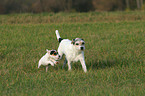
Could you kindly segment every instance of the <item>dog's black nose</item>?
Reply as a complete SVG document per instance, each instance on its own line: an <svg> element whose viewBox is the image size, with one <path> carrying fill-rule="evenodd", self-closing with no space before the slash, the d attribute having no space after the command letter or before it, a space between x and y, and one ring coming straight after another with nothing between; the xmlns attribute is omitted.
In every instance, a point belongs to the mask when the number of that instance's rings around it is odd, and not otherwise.
<svg viewBox="0 0 145 96"><path fill-rule="evenodd" d="M84 47L81 47L81 50L84 50Z"/></svg>

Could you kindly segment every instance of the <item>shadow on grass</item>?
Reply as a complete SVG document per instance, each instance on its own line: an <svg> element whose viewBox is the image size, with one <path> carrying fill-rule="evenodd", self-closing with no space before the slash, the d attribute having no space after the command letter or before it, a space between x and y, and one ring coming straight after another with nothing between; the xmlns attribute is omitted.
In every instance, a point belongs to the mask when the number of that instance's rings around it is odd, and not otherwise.
<svg viewBox="0 0 145 96"><path fill-rule="evenodd" d="M104 69L113 67L117 65L118 65L118 60L112 60L108 59L110 60L101 60L90 62L87 66L88 69L94 69L92 70L99 69Z"/></svg>
<svg viewBox="0 0 145 96"><path fill-rule="evenodd" d="M110 68L118 65L119 61L117 60L103 60L101 61L97 60L99 61L86 62L86 66L88 70L92 70L103 69ZM74 63L72 62L71 66L72 64L72 70L83 70L82 67L81 63L79 62ZM67 63L66 65L63 69L63 70L67 71L68 69ZM59 67L61 70L63 65L64 64L60 64Z"/></svg>
<svg viewBox="0 0 145 96"><path fill-rule="evenodd" d="M109 59L107 60L99 60L88 62L86 62L86 66L88 70L91 70L104 69L113 67L118 66L119 62L119 60L114 60L116 59L113 60ZM55 70L61 70L68 71L68 65L66 64L67 65L63 68L62 69L63 64L63 60L61 60L61 62L57 65L53 67L54 66L49 66L49 67L48 71L51 72L52 71L53 72ZM82 70L83 72L82 66L80 62L77 62L73 63L72 61L71 66L72 64L71 68L72 66L72 70L80 70L81 71ZM41 66L38 70L38 68L36 68L35 73L37 69L38 72L39 71L44 71L45 73L45 69L46 67L45 66Z"/></svg>

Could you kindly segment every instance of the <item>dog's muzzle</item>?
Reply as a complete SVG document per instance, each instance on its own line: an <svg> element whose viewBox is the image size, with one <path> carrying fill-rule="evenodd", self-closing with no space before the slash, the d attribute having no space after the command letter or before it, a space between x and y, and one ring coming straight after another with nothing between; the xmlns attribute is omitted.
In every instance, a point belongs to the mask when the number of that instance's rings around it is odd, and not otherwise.
<svg viewBox="0 0 145 96"><path fill-rule="evenodd" d="M81 50L84 50L84 47L80 47Z"/></svg>

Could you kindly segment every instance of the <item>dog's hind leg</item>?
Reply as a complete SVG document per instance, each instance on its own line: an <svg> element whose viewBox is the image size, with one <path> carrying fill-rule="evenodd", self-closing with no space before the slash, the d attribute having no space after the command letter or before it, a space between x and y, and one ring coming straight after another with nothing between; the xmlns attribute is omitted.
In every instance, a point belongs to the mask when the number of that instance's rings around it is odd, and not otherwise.
<svg viewBox="0 0 145 96"><path fill-rule="evenodd" d="M66 65L67 61L66 57L65 59L62 67L62 70Z"/></svg>

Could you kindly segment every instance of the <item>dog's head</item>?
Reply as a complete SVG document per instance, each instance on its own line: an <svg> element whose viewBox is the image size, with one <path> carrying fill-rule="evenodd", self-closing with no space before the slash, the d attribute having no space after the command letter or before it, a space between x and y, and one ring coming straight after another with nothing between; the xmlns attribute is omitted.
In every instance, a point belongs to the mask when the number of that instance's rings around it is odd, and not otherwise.
<svg viewBox="0 0 145 96"><path fill-rule="evenodd" d="M81 50L81 51L85 50L85 44L84 40L80 38L75 38L77 39L72 39L71 45L72 43L76 48L77 50Z"/></svg>
<svg viewBox="0 0 145 96"><path fill-rule="evenodd" d="M61 57L60 56L56 50L50 50L46 49L47 53L51 56L50 57L56 60L57 60Z"/></svg>

